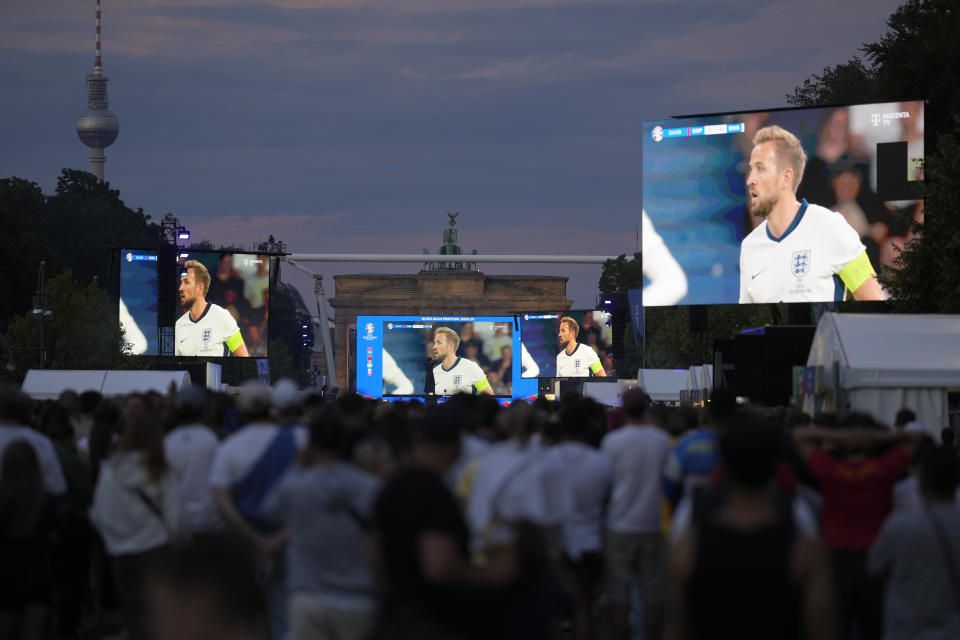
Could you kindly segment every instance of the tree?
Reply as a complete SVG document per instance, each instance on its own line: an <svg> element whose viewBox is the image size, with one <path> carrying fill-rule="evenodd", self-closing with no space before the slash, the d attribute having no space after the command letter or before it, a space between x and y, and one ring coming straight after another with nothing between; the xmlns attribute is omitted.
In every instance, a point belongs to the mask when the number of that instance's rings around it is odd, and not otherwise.
<svg viewBox="0 0 960 640"><path fill-rule="evenodd" d="M960 5L954 0L908 0L894 12L888 20L889 29L879 42L866 44L862 48L873 65L879 89L879 95L890 100L927 99L929 108L925 114L925 127L936 133L946 132L955 125L952 115L960 112L960 88L955 80L960 63Z"/></svg>
<svg viewBox="0 0 960 640"><path fill-rule="evenodd" d="M107 276L111 248L152 248L158 246L159 230L140 209L134 211L126 206L120 198L119 191L110 188L109 183L100 182L90 173L64 168L58 180L55 194L48 199L44 214L39 220L39 232L45 243L58 255L63 257L79 282L87 283L96 278L103 280Z"/></svg>
<svg viewBox="0 0 960 640"><path fill-rule="evenodd" d="M929 107L925 114L925 125L928 130L944 132L953 126L952 114L960 112L960 86L954 81L960 61L960 6L953 0L908 0L891 15L887 22L888 30L878 42L864 44L860 49L867 61L857 56L845 63L824 69L821 75L814 74L787 96L788 101L799 106L816 106L836 104L926 99Z"/></svg>
<svg viewBox="0 0 960 640"><path fill-rule="evenodd" d="M47 369L104 369L115 368L123 362L122 337L116 306L97 284L80 285L75 281L70 271L66 270L48 280L46 284L51 314L44 319L44 337ZM5 349L13 348L13 362L20 376L28 369L40 367L40 319L29 312L13 319L2 341Z"/></svg>
<svg viewBox="0 0 960 640"><path fill-rule="evenodd" d="M36 270L40 260L45 260L47 273L53 276L70 267L79 283L90 284L95 278L106 284L110 262L110 247L151 248L158 244L159 229L142 210L133 211L120 200L119 193L87 172L65 169L59 177L55 194L47 197L36 183L14 177L0 180L0 226L4 231L0 236L0 269L4 276L0 282L0 330L6 327L12 318L29 310L36 285Z"/></svg>
<svg viewBox="0 0 960 640"><path fill-rule="evenodd" d="M42 238L36 230L36 221L44 215L47 200L38 184L19 178L14 177L0 180L0 235L0 283L0 331L15 317L30 310L36 287L38 265L42 259L46 259L48 272L56 272L62 269L64 261L58 256L45 250Z"/></svg>
<svg viewBox="0 0 960 640"><path fill-rule="evenodd" d="M893 272L890 284L897 311L917 313L960 313L960 234L958 227L960 220L960 139L956 132L940 136L936 152L928 157L924 169L926 185L921 189L926 205L923 225L915 223L912 228L914 235L906 244L898 259L900 269Z"/></svg>
<svg viewBox="0 0 960 640"><path fill-rule="evenodd" d="M879 86L875 70L870 66L865 65L862 59L855 56L851 61L824 69L821 75L814 74L792 93L786 96L788 103L803 107L833 104L843 104L872 101L879 99Z"/></svg>
<svg viewBox="0 0 960 640"><path fill-rule="evenodd" d="M691 331L691 307L650 307L645 309L646 321L646 344L645 360L647 368L681 369L696 365L713 363L714 341L731 339L745 329L760 327L775 323L774 305L712 305L707 310L706 331ZM784 317L785 313L778 311L777 316Z"/></svg>
<svg viewBox="0 0 960 640"><path fill-rule="evenodd" d="M614 318L615 322L625 322L626 326L622 337L615 333L614 340L622 340L623 345L612 345L616 353L618 346L623 355L616 364L618 377L633 378L643 362L643 353L642 338L635 335L628 311L627 297L629 289L640 289L643 285L641 253L635 253L632 259L628 260L625 254L604 262L598 287L601 294L617 294L617 309L614 314L625 314L624 319Z"/></svg>

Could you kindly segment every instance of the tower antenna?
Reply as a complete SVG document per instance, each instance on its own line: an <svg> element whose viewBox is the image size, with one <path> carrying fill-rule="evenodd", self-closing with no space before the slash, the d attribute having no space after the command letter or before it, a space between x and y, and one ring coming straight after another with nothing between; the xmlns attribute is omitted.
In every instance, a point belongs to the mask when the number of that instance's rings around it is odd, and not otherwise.
<svg viewBox="0 0 960 640"><path fill-rule="evenodd" d="M96 0L96 36L94 70L92 74L87 74L87 93L88 109L79 118L77 124L77 133L81 141L91 149L90 159L90 172L95 175L100 182L104 182L104 165L106 161L104 149L115 141L119 132L119 122L117 116L108 109L107 77L103 75L101 52L101 0Z"/></svg>

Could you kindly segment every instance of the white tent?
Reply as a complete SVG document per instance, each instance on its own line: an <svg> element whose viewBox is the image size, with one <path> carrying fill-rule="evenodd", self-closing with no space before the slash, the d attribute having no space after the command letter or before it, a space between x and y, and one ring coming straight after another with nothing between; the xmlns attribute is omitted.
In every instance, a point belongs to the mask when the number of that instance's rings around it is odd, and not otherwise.
<svg viewBox="0 0 960 640"><path fill-rule="evenodd" d="M819 321L807 362L807 366L821 366L827 372L837 363L840 374L840 386L848 409L870 413L885 423L892 424L898 410L906 406L915 412L921 425L932 435L938 436L941 429L949 424L947 395L949 390L960 390L960 316L948 315L842 314L825 313Z"/></svg>
<svg viewBox="0 0 960 640"><path fill-rule="evenodd" d="M107 371L103 370L40 370L30 369L27 374L20 388L23 392L35 399L56 399L63 391L70 390L80 393L87 391L101 391Z"/></svg>
<svg viewBox="0 0 960 640"><path fill-rule="evenodd" d="M713 374L713 365L709 364L691 366L687 372L685 386L685 400L694 404L705 404L709 398L712 390Z"/></svg>
<svg viewBox="0 0 960 640"><path fill-rule="evenodd" d="M21 388L23 392L35 399L56 399L63 391L70 390L80 393L91 390L99 392L106 396L122 395L135 392L157 391L165 394L172 383L179 389L192 384L188 371L157 371L135 370L130 371L86 370L37 370L31 369L27 373Z"/></svg>
<svg viewBox="0 0 960 640"><path fill-rule="evenodd" d="M681 391L687 387L688 369L639 369L638 374L638 383L655 402L666 402L679 403L681 398Z"/></svg>

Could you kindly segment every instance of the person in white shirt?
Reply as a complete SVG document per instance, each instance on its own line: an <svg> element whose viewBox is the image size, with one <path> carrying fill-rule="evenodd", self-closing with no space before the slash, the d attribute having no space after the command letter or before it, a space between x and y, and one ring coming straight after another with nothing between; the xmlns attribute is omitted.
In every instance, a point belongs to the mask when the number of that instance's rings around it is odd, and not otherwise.
<svg viewBox="0 0 960 640"><path fill-rule="evenodd" d="M265 499L281 478L295 463L307 439L306 429L301 425L277 423L271 416L271 406L276 395L255 382L241 386L237 399L237 405L246 420L245 426L222 441L215 452L209 478L217 508L227 527L240 535L256 550L264 570L265 590L273 637L284 638L287 632L285 578L281 552L288 536L282 524L272 520L263 508Z"/></svg>
<svg viewBox="0 0 960 640"><path fill-rule="evenodd" d="M210 472L219 441L213 430L202 422L207 396L202 388L194 386L182 389L177 394L175 402L175 413L177 424L164 438L164 446L168 462L172 469L180 491L185 522L192 534L212 534L224 531L225 525L215 505L213 490L209 483Z"/></svg>
<svg viewBox="0 0 960 640"><path fill-rule="evenodd" d="M116 449L101 467L89 514L91 522L102 538L107 552L114 560L114 570L128 637L132 640L143 640L151 636L147 618L144 585L150 563L162 561L168 547L183 533L182 505L178 485L164 453L162 429L158 418L145 407L137 407L128 413L123 435Z"/></svg>
<svg viewBox="0 0 960 640"><path fill-rule="evenodd" d="M556 358L557 377L589 377L591 373L598 377L607 377L598 355L592 348L576 341L579 330L579 325L572 317L564 316L560 321L558 336L561 349Z"/></svg>
<svg viewBox="0 0 960 640"><path fill-rule="evenodd" d="M36 430L26 426L30 422L31 400L17 388L11 385L0 385L0 458L8 445L17 440L24 440L31 446L37 457L43 480L45 491L52 495L63 495L67 489L64 473L50 438Z"/></svg>
<svg viewBox="0 0 960 640"><path fill-rule="evenodd" d="M208 270L200 261L188 260L185 264L185 271L181 278L179 290L181 306L187 308L187 312L175 323L175 355L180 356L199 356L220 357L225 355L224 344L229 354L239 357L245 357L249 355L236 319L224 308L206 301L211 279Z"/></svg>
<svg viewBox="0 0 960 640"><path fill-rule="evenodd" d="M848 290L856 300L884 300L885 296L858 234L839 213L797 199L796 194L806 163L806 154L796 136L775 124L758 130L754 137L746 184L749 212L764 219L742 242L740 256L740 303L811 302L843 301Z"/></svg>
<svg viewBox="0 0 960 640"><path fill-rule="evenodd" d="M626 639L630 588L633 579L638 577L643 593L645 638L659 638L663 627L664 615L666 545L661 529L662 507L662 474L671 451L671 442L667 433L650 422L648 411L651 399L642 389L633 389L623 395L623 407L626 425L607 434L601 442L601 449L613 460L613 488L607 515L606 562L609 597L611 601L611 637L620 640Z"/></svg>
<svg viewBox="0 0 960 640"><path fill-rule="evenodd" d="M582 398L567 402L560 414L560 442L545 449L546 455L557 463L569 479L571 487L572 507L562 529L565 560L576 582L580 606L574 618L578 638L595 637L594 602L601 592L604 572L603 548L605 508L612 488L613 464L609 455L588 443L598 425L591 418L595 404L591 399Z"/></svg>
<svg viewBox="0 0 960 640"><path fill-rule="evenodd" d="M439 327L435 330L432 350L434 359L441 362L433 368L434 384L434 394L439 395L453 395L457 393L482 393L493 395L493 390L482 368L474 362L457 356L460 339L457 333L448 327Z"/></svg>

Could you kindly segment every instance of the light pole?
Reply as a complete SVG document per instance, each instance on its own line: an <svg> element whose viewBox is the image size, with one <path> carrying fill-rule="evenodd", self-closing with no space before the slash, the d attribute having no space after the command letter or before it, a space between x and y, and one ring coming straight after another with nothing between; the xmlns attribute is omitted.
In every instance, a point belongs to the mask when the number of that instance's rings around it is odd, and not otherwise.
<svg viewBox="0 0 960 640"><path fill-rule="evenodd" d="M40 369L45 369L46 354L45 347L45 317L52 315L52 311L48 307L47 293L45 287L45 261L42 260L39 265L37 299L36 304L31 313L40 317ZM12 347L11 349L11 362L12 360Z"/></svg>

